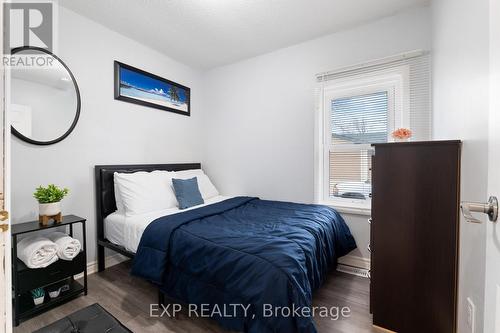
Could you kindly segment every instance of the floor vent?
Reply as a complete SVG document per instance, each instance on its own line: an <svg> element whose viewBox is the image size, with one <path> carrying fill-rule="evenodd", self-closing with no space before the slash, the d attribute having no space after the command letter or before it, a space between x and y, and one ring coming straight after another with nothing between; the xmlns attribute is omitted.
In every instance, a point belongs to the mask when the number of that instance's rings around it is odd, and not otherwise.
<svg viewBox="0 0 500 333"><path fill-rule="evenodd" d="M370 278L369 273L370 272L366 269L356 267L340 264L338 264L337 269L337 270L341 272L358 276L368 278Z"/></svg>

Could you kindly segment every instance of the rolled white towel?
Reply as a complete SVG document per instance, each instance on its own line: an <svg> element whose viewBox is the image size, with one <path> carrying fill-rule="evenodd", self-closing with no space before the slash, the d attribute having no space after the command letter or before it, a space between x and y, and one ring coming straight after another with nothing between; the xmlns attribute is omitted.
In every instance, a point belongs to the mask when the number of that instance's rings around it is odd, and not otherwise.
<svg viewBox="0 0 500 333"><path fill-rule="evenodd" d="M59 246L47 238L37 236L33 236L22 239L18 244L17 254L18 258L22 260L29 268L44 268L58 260L57 252Z"/></svg>
<svg viewBox="0 0 500 333"><path fill-rule="evenodd" d="M54 232L50 234L49 233L48 238L55 243L58 247L57 255L60 259L65 260L71 261L75 257L77 256L81 249L81 244L78 239L73 238L66 234L62 232Z"/></svg>

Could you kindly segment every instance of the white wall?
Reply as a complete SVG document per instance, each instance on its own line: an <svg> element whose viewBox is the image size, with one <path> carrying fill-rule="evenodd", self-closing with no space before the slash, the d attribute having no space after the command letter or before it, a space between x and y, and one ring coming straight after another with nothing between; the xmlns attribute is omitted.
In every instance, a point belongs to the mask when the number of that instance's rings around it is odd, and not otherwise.
<svg viewBox="0 0 500 333"><path fill-rule="evenodd" d="M433 21L434 87L434 123L433 134L436 139L464 139L462 154L461 200L482 201L487 200L488 152L488 116L489 26L488 0L435 0L432 6ZM459 302L458 317L459 332L468 332L466 320L466 298L471 297L477 308L476 332L483 332L485 255L485 224L479 225L469 224L462 220L460 236L461 244L460 253Z"/></svg>
<svg viewBox="0 0 500 333"><path fill-rule="evenodd" d="M429 8L422 7L350 30L333 34L234 64L215 69L207 73L205 83L205 105L207 111L203 120L205 132L204 139L203 160L204 166L224 193L243 193L271 199L305 202L313 202L314 196L314 100L315 74L321 72L376 59L415 49L430 49L431 45ZM369 228L365 216L344 215L360 247L354 254L366 258L370 257L365 247L369 240Z"/></svg>
<svg viewBox="0 0 500 333"><path fill-rule="evenodd" d="M57 144L45 147L26 144L15 138L12 139L12 214L14 224L37 217L37 204L32 196L35 186L51 183L70 188L71 192L68 198L63 201L63 211L88 218L87 229L89 243L88 256L89 261L95 260L95 203L93 166L99 164L112 164L197 162L201 160L200 141L201 115L204 109L201 99L201 73L175 61L66 9L61 7L59 11L59 46L58 55L72 71L80 88L82 103L80 120L74 131L68 138ZM115 59L191 87L192 95L192 116L188 117L160 110L113 100L113 63Z"/></svg>

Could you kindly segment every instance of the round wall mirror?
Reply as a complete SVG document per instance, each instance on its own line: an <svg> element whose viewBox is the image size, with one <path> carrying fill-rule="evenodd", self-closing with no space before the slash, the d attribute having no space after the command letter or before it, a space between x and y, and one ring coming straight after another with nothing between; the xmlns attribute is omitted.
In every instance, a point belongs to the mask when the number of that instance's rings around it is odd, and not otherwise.
<svg viewBox="0 0 500 333"><path fill-rule="evenodd" d="M19 62L11 71L11 104L10 108L11 130L16 137L31 144L46 145L57 143L67 137L72 131L78 122L80 111L80 95L77 83L72 73L62 60L48 51L34 47L20 47L12 50L12 55L44 58L45 66L35 66L27 61L24 65Z"/></svg>

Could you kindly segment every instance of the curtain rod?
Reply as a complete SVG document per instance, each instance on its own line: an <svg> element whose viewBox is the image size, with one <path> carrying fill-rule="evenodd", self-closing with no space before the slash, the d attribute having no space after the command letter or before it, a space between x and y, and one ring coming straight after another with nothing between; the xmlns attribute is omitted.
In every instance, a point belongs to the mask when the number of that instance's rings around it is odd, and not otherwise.
<svg viewBox="0 0 500 333"><path fill-rule="evenodd" d="M320 73L316 74L316 78L319 78L327 76L340 74L351 71L375 66L403 60L413 58L424 55L429 51L417 50L412 51L406 52L390 56L367 62L363 62L353 65L339 68L335 70Z"/></svg>

